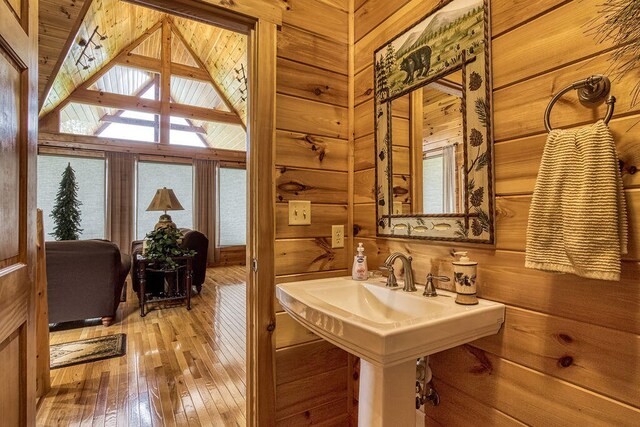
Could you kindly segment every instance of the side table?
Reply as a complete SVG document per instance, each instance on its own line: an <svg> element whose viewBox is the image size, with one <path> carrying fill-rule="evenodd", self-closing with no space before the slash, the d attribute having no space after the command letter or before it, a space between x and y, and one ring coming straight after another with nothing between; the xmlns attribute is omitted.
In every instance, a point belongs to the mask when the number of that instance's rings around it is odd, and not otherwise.
<svg viewBox="0 0 640 427"><path fill-rule="evenodd" d="M193 256L182 256L172 257L172 260L178 264L177 268L173 270L161 270L153 269L153 261L148 259L140 254L137 255L138 265L137 273L139 281L139 292L140 316L143 317L147 314L145 304L150 303L186 300L187 311L191 309L191 293L193 274ZM170 289L169 292L162 292L161 295L149 293L147 293L146 284L147 271L160 272L164 274L168 274L172 273L176 275L174 285L176 289ZM180 280L180 272L184 271L183 278L185 280ZM181 283L185 284L181 290Z"/></svg>

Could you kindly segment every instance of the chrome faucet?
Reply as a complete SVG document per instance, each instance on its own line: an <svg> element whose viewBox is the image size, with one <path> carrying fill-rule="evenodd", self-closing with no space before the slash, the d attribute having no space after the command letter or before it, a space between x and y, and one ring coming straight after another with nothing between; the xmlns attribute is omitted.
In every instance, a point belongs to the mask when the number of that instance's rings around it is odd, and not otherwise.
<svg viewBox="0 0 640 427"><path fill-rule="evenodd" d="M396 260L396 259L400 258L403 264L404 274L404 286L402 290L406 292L413 292L417 290L415 285L411 263L413 257L397 252L391 254L385 261L383 266L390 270L389 278L386 286L392 286L389 281L395 279L392 268L393 264Z"/></svg>

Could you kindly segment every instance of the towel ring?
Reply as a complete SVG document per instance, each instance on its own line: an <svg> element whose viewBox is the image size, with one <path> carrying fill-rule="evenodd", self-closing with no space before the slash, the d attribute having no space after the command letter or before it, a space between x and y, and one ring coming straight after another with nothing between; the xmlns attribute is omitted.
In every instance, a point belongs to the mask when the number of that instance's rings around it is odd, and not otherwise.
<svg viewBox="0 0 640 427"><path fill-rule="evenodd" d="M593 75L585 79L577 81L563 89L552 98L545 111L544 122L545 128L550 133L553 129L550 123L550 117L551 111L554 105L563 95L572 90L577 90L579 99L581 103L590 104L595 104L601 102L609 93L611 85L609 78L603 75ZM614 107L616 100L615 96L610 96L606 101L608 108L605 116L603 120L605 124L608 124L614 113Z"/></svg>

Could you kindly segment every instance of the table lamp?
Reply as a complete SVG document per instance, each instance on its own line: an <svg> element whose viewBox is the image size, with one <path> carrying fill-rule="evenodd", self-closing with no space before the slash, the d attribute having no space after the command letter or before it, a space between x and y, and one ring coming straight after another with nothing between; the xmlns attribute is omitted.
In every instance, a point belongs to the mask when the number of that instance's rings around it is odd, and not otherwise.
<svg viewBox="0 0 640 427"><path fill-rule="evenodd" d="M171 216L167 214L167 211L176 210L184 210L183 206L179 202L173 190L163 187L162 189L158 189L149 206L145 211L164 211L164 214L160 215L159 222L155 225L154 230L169 227L176 228L176 224L172 222Z"/></svg>

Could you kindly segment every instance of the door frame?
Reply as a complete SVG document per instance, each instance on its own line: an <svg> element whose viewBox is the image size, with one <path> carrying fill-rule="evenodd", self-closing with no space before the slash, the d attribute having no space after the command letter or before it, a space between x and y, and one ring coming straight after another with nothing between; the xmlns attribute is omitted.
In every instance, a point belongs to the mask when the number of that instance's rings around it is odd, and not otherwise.
<svg viewBox="0 0 640 427"><path fill-rule="evenodd" d="M17 404L16 412L18 425L31 426L35 424L36 402L36 309L35 289L36 267L36 158L38 125L37 114L38 64L38 2L34 0L20 0L21 12L16 14L9 2L0 2L0 53L15 67L19 77L19 107L15 112L19 122L17 130L18 180L15 190L18 197L15 224L18 233L17 252L0 261L0 345L16 342L18 348L16 358L11 360L19 366L17 382L19 394L12 403ZM12 423L12 414L2 414L4 423ZM5 393L10 393L12 384L3 384ZM3 365L0 369L12 369ZM5 397L0 391L0 400Z"/></svg>
<svg viewBox="0 0 640 427"><path fill-rule="evenodd" d="M131 3L243 33L248 35L248 87L247 166L247 310L246 314L247 360L247 423L250 427L260 425L275 426L275 349L273 332L275 328L275 283L274 249L275 244L274 179L276 96L276 65L277 31L282 23L282 6L275 0L246 0L234 2L219 2L215 5L202 0L124 0Z"/></svg>

